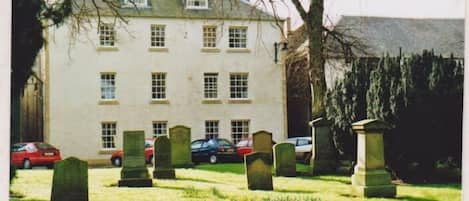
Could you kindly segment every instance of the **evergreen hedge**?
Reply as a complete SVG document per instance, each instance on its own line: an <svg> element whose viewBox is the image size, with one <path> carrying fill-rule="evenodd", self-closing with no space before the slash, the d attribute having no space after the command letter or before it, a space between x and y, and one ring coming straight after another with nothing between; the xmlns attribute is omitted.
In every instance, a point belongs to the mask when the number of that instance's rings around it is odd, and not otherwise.
<svg viewBox="0 0 469 201"><path fill-rule="evenodd" d="M385 132L385 151L387 165L402 178L413 179L427 179L438 164L443 164L457 167L461 167L462 137L463 76L463 62L452 57L448 58L437 56L432 52L425 51L421 54L408 57L394 57L384 56L379 59L360 59L353 62L351 70L344 75L344 79L338 81L327 93L325 98L327 118L333 122L332 129L335 145L342 157L355 160L356 154L356 137L351 128L351 124L356 121L368 118L380 119L390 123L393 128Z"/></svg>

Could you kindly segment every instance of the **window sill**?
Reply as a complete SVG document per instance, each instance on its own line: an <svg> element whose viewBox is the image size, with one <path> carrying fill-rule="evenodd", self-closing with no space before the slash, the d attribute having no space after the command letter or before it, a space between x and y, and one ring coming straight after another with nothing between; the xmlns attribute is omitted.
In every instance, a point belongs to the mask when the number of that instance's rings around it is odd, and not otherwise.
<svg viewBox="0 0 469 201"><path fill-rule="evenodd" d="M166 47L151 47L147 49L149 50L147 51L152 52L169 52L169 49Z"/></svg>
<svg viewBox="0 0 469 201"><path fill-rule="evenodd" d="M157 99L154 99L150 101L150 104L169 104L170 103L169 100L165 99L159 99L161 100Z"/></svg>
<svg viewBox="0 0 469 201"><path fill-rule="evenodd" d="M225 51L228 53L250 53L251 51L250 49L244 48L230 48Z"/></svg>
<svg viewBox="0 0 469 201"><path fill-rule="evenodd" d="M119 101L115 100L99 100L98 103L100 105L119 105Z"/></svg>
<svg viewBox="0 0 469 201"><path fill-rule="evenodd" d="M218 48L201 48L201 52L208 53L218 53L222 51Z"/></svg>
<svg viewBox="0 0 469 201"><path fill-rule="evenodd" d="M202 99L202 104L220 104L223 102L219 99L204 99L203 101Z"/></svg>
<svg viewBox="0 0 469 201"><path fill-rule="evenodd" d="M228 103L233 104L248 104L252 103L252 100L250 99L230 99L229 98Z"/></svg>
<svg viewBox="0 0 469 201"><path fill-rule="evenodd" d="M119 50L118 47L106 46L99 46L95 49L98 51L117 51Z"/></svg>
<svg viewBox="0 0 469 201"><path fill-rule="evenodd" d="M112 154L117 150L115 149L102 149L100 150L99 150L98 154L105 155Z"/></svg>

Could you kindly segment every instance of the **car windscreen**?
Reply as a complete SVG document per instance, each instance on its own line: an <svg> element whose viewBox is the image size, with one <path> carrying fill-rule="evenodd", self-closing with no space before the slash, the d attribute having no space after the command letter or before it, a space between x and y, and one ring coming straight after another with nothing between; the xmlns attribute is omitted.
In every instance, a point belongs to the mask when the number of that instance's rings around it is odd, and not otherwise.
<svg viewBox="0 0 469 201"><path fill-rule="evenodd" d="M46 143L35 143L35 144L37 148L42 150L47 149L54 149L56 148L51 145Z"/></svg>
<svg viewBox="0 0 469 201"><path fill-rule="evenodd" d="M12 147L12 152L16 152L23 151L26 144L14 144Z"/></svg>

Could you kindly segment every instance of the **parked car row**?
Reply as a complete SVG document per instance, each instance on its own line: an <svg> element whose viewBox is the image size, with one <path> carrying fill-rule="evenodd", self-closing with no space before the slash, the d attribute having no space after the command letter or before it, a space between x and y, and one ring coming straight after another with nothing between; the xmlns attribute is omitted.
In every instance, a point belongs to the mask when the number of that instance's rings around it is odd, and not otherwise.
<svg viewBox="0 0 469 201"><path fill-rule="evenodd" d="M231 141L221 138L215 139L202 139L196 140L191 143L192 155L192 159L194 163L208 162L214 164L214 163L230 161L239 161L244 159L244 155L251 153L253 151L251 138L241 140L235 146ZM42 142L23 142L12 145L11 164L17 167L28 169L34 166L45 166L49 168L53 167L55 161L61 160L60 150L49 144ZM296 137L294 138L289 138L286 142L291 143L295 145L296 159L302 161L309 162L311 155L312 142L311 137ZM145 139L145 159L147 164L153 164L153 139ZM122 166L123 150L116 150L111 156L110 160L113 166ZM275 145L276 141L273 141L273 145Z"/></svg>

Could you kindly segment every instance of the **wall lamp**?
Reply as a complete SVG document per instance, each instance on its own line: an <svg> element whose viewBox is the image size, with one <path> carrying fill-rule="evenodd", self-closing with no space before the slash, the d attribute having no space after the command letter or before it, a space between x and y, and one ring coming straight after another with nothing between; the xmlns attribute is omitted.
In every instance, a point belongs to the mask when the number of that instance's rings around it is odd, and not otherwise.
<svg viewBox="0 0 469 201"><path fill-rule="evenodd" d="M274 61L276 65L278 62L278 56L279 48L281 47L280 51L284 51L288 50L288 44L289 43L281 41L283 42L275 42L274 44L275 54Z"/></svg>

